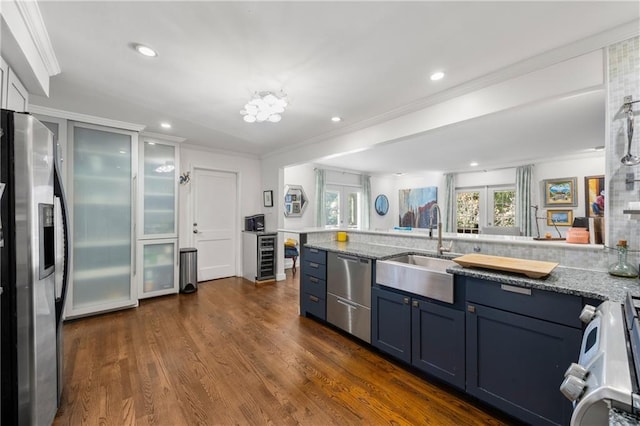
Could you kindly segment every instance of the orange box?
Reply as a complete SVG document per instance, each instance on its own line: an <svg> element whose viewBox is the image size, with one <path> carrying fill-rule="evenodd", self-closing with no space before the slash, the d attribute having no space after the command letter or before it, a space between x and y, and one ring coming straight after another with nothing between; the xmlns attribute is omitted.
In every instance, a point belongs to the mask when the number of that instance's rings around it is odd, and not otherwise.
<svg viewBox="0 0 640 426"><path fill-rule="evenodd" d="M566 240L568 243L583 244L589 244L589 231L585 228L568 228L566 235Z"/></svg>

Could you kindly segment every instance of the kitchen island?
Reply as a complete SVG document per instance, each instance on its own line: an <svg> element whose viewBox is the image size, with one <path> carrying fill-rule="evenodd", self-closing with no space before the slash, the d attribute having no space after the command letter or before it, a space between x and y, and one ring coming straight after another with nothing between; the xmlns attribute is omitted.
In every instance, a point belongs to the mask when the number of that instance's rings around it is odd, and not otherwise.
<svg viewBox="0 0 640 426"><path fill-rule="evenodd" d="M453 277L454 303L446 303L379 284L376 279L376 263L404 255L417 255L453 259L461 254L445 253L440 257L432 250L379 243L366 242L353 238L348 242L314 240L303 244L303 273L301 277L301 313L325 321L322 290L311 296L322 303L308 310L302 304L302 294L310 283L305 268L306 255L312 250L317 259L331 252L371 259L373 265L371 301L371 345L394 358L453 386L529 424L568 424L573 407L558 390L569 363L576 361L584 326L578 318L585 304L597 305L604 300L622 301L627 292L640 297L640 284L637 279L627 279L610 276L607 272L576 267L558 266L544 279L532 279L522 275L478 268L465 268L455 264L446 269ZM603 248L584 247L577 250L596 251ZM323 263L315 264L323 269Z"/></svg>

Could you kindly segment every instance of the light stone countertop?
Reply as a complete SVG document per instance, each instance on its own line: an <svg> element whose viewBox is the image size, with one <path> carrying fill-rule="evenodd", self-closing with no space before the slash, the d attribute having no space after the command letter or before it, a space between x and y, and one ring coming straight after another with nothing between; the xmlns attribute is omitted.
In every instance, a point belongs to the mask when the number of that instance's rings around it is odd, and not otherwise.
<svg viewBox="0 0 640 426"><path fill-rule="evenodd" d="M549 276L543 279L534 279L518 274L475 268L464 268L458 264L446 269L449 273L483 279L516 286L550 291L603 300L612 300L621 303L629 290L633 296L640 296L640 281L636 278L619 278L604 272L586 270L559 266L554 269ZM418 251L414 249L363 243L328 241L326 242L307 243L304 247L312 247L324 250L379 260L384 260L388 258L405 254L418 254L427 256L438 257L435 252ZM453 258L456 254L446 254L442 257Z"/></svg>

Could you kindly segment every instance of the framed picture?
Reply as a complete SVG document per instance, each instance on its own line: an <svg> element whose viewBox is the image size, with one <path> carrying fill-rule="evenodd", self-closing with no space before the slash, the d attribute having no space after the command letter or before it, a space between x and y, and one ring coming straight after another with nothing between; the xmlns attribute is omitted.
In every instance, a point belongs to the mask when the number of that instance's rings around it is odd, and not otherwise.
<svg viewBox="0 0 640 426"><path fill-rule="evenodd" d="M544 207L565 206L577 206L577 199L576 195L577 185L577 177L572 177L570 178L563 178L543 180L542 189L542 193L544 197Z"/></svg>
<svg viewBox="0 0 640 426"><path fill-rule="evenodd" d="M293 202L292 204L292 208L291 213L295 214L299 214L301 212L300 203L298 202Z"/></svg>
<svg viewBox="0 0 640 426"><path fill-rule="evenodd" d="M585 217L599 217L604 216L605 179L605 175L599 175L597 176L588 176L584 178L585 182Z"/></svg>
<svg viewBox="0 0 640 426"><path fill-rule="evenodd" d="M553 226L554 224L558 226L571 226L573 222L573 210L547 210L547 226Z"/></svg>
<svg viewBox="0 0 640 426"><path fill-rule="evenodd" d="M266 190L268 191L263 191L263 201L264 207L273 207L273 191L271 190Z"/></svg>

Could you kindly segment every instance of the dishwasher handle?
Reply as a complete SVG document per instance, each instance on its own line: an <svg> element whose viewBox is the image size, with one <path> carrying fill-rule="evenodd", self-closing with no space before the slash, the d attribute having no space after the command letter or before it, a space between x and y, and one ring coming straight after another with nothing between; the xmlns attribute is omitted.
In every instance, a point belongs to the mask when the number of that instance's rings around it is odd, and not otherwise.
<svg viewBox="0 0 640 426"><path fill-rule="evenodd" d="M360 258L356 256L342 254L338 254L337 257L338 259L350 262L368 264L370 263L370 259L362 258Z"/></svg>

